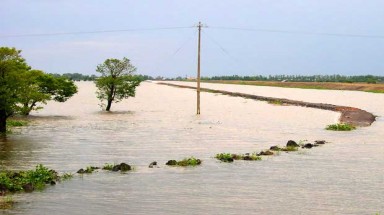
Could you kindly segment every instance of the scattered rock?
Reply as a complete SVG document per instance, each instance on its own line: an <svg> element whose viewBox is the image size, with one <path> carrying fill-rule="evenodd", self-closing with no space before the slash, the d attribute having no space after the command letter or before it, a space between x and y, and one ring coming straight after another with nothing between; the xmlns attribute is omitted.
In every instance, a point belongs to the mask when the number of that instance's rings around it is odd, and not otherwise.
<svg viewBox="0 0 384 215"><path fill-rule="evenodd" d="M310 148L314 147L314 145L310 143L306 143L306 144L302 146L302 148L306 148L310 149Z"/></svg>
<svg viewBox="0 0 384 215"><path fill-rule="evenodd" d="M32 192L34 189L34 185L33 187L32 183L26 183L28 184L24 184L22 187L25 192Z"/></svg>
<svg viewBox="0 0 384 215"><path fill-rule="evenodd" d="M245 155L243 158L243 160L252 160L252 159L249 155Z"/></svg>
<svg viewBox="0 0 384 215"><path fill-rule="evenodd" d="M177 165L177 161L175 160L170 160L165 164L168 165L172 166Z"/></svg>
<svg viewBox="0 0 384 215"><path fill-rule="evenodd" d="M81 168L82 169L80 169L76 172L79 174L84 174L85 172L85 170Z"/></svg>
<svg viewBox="0 0 384 215"><path fill-rule="evenodd" d="M131 166L125 163L121 163L120 166L120 171L124 172L125 171L130 171L132 169Z"/></svg>
<svg viewBox="0 0 384 215"><path fill-rule="evenodd" d="M268 150L266 151L262 151L258 154L260 155L269 156L274 154L272 151Z"/></svg>
<svg viewBox="0 0 384 215"><path fill-rule="evenodd" d="M316 139L315 144L321 145L326 143L326 141L322 140L317 140Z"/></svg>
<svg viewBox="0 0 384 215"><path fill-rule="evenodd" d="M154 161L149 164L149 168L159 167L157 165L157 163L158 162Z"/></svg>
<svg viewBox="0 0 384 215"><path fill-rule="evenodd" d="M271 145L270 150L275 151L279 151L282 149L277 146L272 146Z"/></svg>
<svg viewBox="0 0 384 215"><path fill-rule="evenodd" d="M50 185L56 185L56 182L52 180L51 182L50 180Z"/></svg>
<svg viewBox="0 0 384 215"><path fill-rule="evenodd" d="M289 140L286 145L288 147L299 147L299 146L295 141L291 140Z"/></svg>
<svg viewBox="0 0 384 215"><path fill-rule="evenodd" d="M118 165L113 166L112 171L119 171L121 167L119 163Z"/></svg>
<svg viewBox="0 0 384 215"><path fill-rule="evenodd" d="M4 184L0 184L0 196L4 196L8 190L6 186Z"/></svg>

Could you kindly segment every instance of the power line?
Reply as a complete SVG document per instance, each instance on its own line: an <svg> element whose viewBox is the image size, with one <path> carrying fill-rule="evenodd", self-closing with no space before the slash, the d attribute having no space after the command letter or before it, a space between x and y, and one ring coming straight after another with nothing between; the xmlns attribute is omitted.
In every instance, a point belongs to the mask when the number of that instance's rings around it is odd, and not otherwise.
<svg viewBox="0 0 384 215"><path fill-rule="evenodd" d="M206 31L202 31L204 34L205 35L214 43L218 46L221 51L229 57L229 58L237 63L239 63L239 60L231 55L220 43L208 34L207 35Z"/></svg>
<svg viewBox="0 0 384 215"><path fill-rule="evenodd" d="M127 32L147 31L166 30L183 29L194 28L192 27L164 27L160 28L140 28L128 29L112 30L108 30L88 31L70 32L66 32L46 33L26 34L6 35L0 35L0 38L6 38L25 37L34 37L53 36L72 35L91 34L108 33Z"/></svg>
<svg viewBox="0 0 384 215"><path fill-rule="evenodd" d="M330 33L321 33L317 32L301 31L293 31L283 30L263 29L246 28L232 27L214 27L210 26L211 29L229 30L248 31L260 32L275 33L293 34L310 35L324 36L343 37L348 37L365 38L369 38L384 39L384 35L375 35L355 34L350 34Z"/></svg>

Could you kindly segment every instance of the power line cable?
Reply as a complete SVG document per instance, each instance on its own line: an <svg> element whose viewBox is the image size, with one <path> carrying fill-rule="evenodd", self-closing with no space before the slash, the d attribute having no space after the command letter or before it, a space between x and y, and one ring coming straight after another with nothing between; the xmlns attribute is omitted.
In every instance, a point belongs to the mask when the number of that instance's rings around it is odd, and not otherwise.
<svg viewBox="0 0 384 215"><path fill-rule="evenodd" d="M6 35L0 35L0 38L6 38L25 37L36 37L53 36L72 35L90 34L109 33L128 32L148 31L165 30L184 29L195 28L192 26L190 27L172 27L152 28L138 28L130 29L110 30L106 30L90 31L70 32L66 32L46 33L26 34Z"/></svg>
<svg viewBox="0 0 384 215"><path fill-rule="evenodd" d="M204 34L205 35L215 44L218 46L221 51L225 54L232 60L237 63L241 62L236 58L231 55L221 44L208 34L204 31L202 31Z"/></svg>
<svg viewBox="0 0 384 215"><path fill-rule="evenodd" d="M220 27L210 26L211 29L229 30L248 31L260 32L275 33L294 34L310 35L325 36L342 37L346 37L365 38L384 39L384 35L374 35L354 34L349 34L329 33L324 33L301 31L293 31L283 30L263 29L246 28L230 27Z"/></svg>
<svg viewBox="0 0 384 215"><path fill-rule="evenodd" d="M175 49L175 51L164 60L161 61L161 63L159 63L154 67L162 67L168 62L176 56L186 45L187 44L196 36L197 30L195 30L193 34L190 36L184 41L179 45L177 49Z"/></svg>

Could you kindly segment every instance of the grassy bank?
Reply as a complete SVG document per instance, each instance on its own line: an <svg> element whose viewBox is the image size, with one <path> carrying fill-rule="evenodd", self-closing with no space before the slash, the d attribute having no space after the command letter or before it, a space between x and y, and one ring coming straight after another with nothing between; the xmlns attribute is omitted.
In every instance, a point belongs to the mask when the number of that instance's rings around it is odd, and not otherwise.
<svg viewBox="0 0 384 215"><path fill-rule="evenodd" d="M343 90L360 91L376 93L384 93L384 84L378 84L356 83L345 83L323 82L286 82L264 81L251 81L229 80L212 80L208 81L203 81L201 82L210 83L232 84L243 85L265 86L282 87L290 88L313 89L338 90Z"/></svg>

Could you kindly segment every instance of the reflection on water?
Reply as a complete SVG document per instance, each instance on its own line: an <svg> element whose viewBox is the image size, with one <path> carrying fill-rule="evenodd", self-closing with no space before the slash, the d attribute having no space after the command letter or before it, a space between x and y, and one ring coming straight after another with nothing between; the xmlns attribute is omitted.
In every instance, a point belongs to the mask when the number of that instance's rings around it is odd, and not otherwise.
<svg viewBox="0 0 384 215"><path fill-rule="evenodd" d="M372 126L351 132L332 132L324 130L325 125L337 122L339 115L333 112L300 107L278 106L252 100L207 93L202 93L202 116L195 116L195 94L193 90L176 88L144 82L138 89L136 97L112 106L113 113L100 112L93 83L80 82L79 93L64 104L50 103L42 110L31 117L31 126L20 129L20 134L12 135L0 141L0 160L4 169L32 169L38 162L61 172L74 172L85 166L116 162L126 162L135 166L135 171L127 174L101 172L76 178L39 192L17 195L18 204L15 209L6 213L27 214L236 214L240 213L257 214L373 214L384 210L383 169L384 164L383 121L380 117ZM303 90L229 85L211 85L206 87L315 102L321 102L354 106L373 112L382 117L384 103L382 94L372 94L355 92ZM213 157L216 153L226 152L241 153L257 151L279 144L284 145L288 139L301 140L327 139L330 144L300 153L293 153L270 157L258 162L237 162L230 164L217 162ZM203 160L203 165L195 168L173 168L163 165L168 159L181 159L188 156L194 156ZM157 160L161 168L149 169L148 163Z"/></svg>

